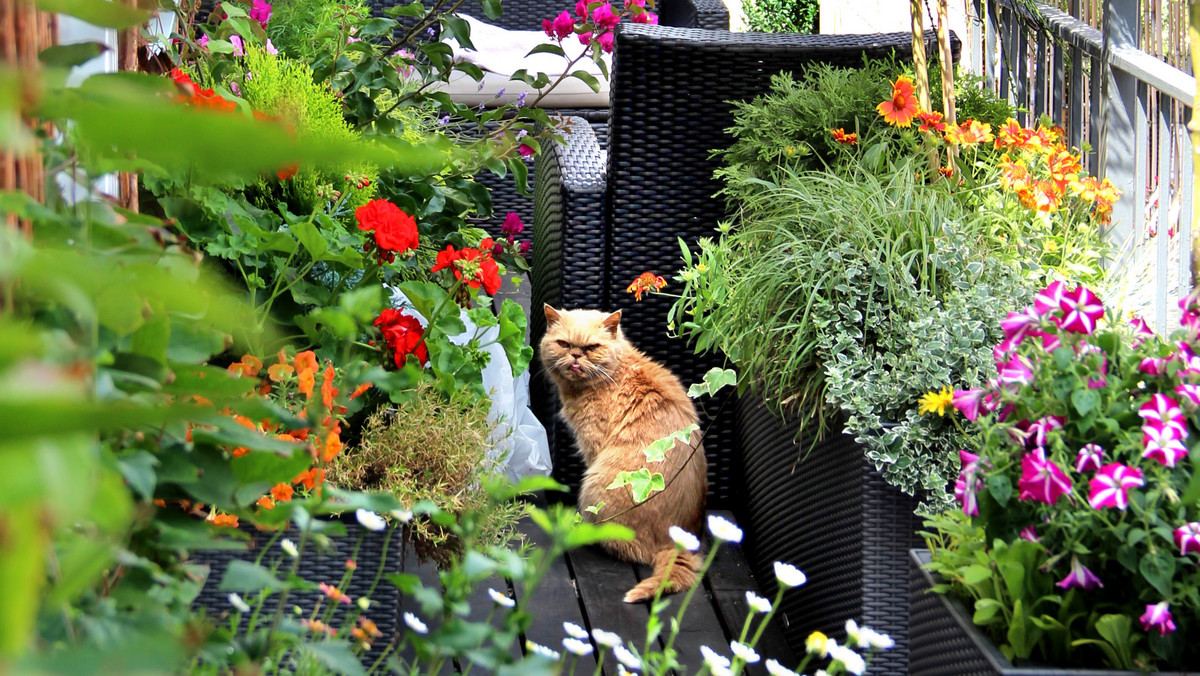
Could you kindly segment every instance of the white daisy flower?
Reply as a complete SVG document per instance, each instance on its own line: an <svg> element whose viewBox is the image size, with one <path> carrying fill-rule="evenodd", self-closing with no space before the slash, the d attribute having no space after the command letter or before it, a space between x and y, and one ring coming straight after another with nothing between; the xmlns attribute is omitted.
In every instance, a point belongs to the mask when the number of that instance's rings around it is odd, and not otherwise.
<svg viewBox="0 0 1200 676"><path fill-rule="evenodd" d="M357 599L356 604L361 610L366 611L370 608L371 603L370 599L364 596Z"/></svg>
<svg viewBox="0 0 1200 676"><path fill-rule="evenodd" d="M800 674L784 666L774 659L768 659L765 663L766 669L771 676L800 676Z"/></svg>
<svg viewBox="0 0 1200 676"><path fill-rule="evenodd" d="M513 608L516 604L515 600L500 592L488 587L487 592L493 602L500 606L507 608Z"/></svg>
<svg viewBox="0 0 1200 676"><path fill-rule="evenodd" d="M727 658L717 653L705 645L700 645L700 651L703 658L711 670L717 667L729 668L732 662Z"/></svg>
<svg viewBox="0 0 1200 676"><path fill-rule="evenodd" d="M228 599L231 605L240 612L245 613L252 611L250 607L237 593L230 593Z"/></svg>
<svg viewBox="0 0 1200 676"><path fill-rule="evenodd" d="M608 648L612 648L621 644L622 640L620 636L615 633L596 628L592 630L592 635L598 645Z"/></svg>
<svg viewBox="0 0 1200 676"><path fill-rule="evenodd" d="M387 526L386 521L377 514L371 511L362 509L357 509L355 515L358 522L364 527L372 531L383 531Z"/></svg>
<svg viewBox="0 0 1200 676"><path fill-rule="evenodd" d="M428 634L428 627L414 614L410 612L404 612L403 617L404 621L408 627L418 634Z"/></svg>
<svg viewBox="0 0 1200 676"><path fill-rule="evenodd" d="M846 646L834 645L828 649L829 657L833 660L840 663L849 673L859 676L865 672L866 664L862 656L858 653Z"/></svg>
<svg viewBox="0 0 1200 676"><path fill-rule="evenodd" d="M295 543L289 539L285 538L281 540L280 545L281 549L289 556L294 558L298 557L299 553Z"/></svg>
<svg viewBox="0 0 1200 676"><path fill-rule="evenodd" d="M721 666L711 666L710 669L712 676L733 676L733 672L730 668Z"/></svg>
<svg viewBox="0 0 1200 676"><path fill-rule="evenodd" d="M557 661L561 658L561 654L547 647L529 640L527 640L525 645L527 650L540 655L549 659Z"/></svg>
<svg viewBox="0 0 1200 676"><path fill-rule="evenodd" d="M588 632L582 627L571 622L563 622L564 631L571 637L578 640L586 641L588 638ZM618 637L617 642L620 642Z"/></svg>
<svg viewBox="0 0 1200 676"><path fill-rule="evenodd" d="M613 647L613 652L618 661L630 669L641 669L641 662L638 657L622 645L617 645Z"/></svg>
<svg viewBox="0 0 1200 676"><path fill-rule="evenodd" d="M790 564L777 561L774 564L774 571L778 582L786 587L791 588L797 587L806 583L807 579L804 573Z"/></svg>
<svg viewBox="0 0 1200 676"><path fill-rule="evenodd" d="M815 672L814 676L828 676L827 672L823 669L820 669L816 672Z"/></svg>
<svg viewBox="0 0 1200 676"><path fill-rule="evenodd" d="M892 648L895 644L894 640L887 635L865 626L860 628L859 633L861 644L873 649L887 650Z"/></svg>
<svg viewBox="0 0 1200 676"><path fill-rule="evenodd" d="M714 537L720 540L736 543L740 543L743 535L742 530L733 523L718 515L713 514L708 516L708 526L710 531Z"/></svg>
<svg viewBox="0 0 1200 676"><path fill-rule="evenodd" d="M695 535L688 531L677 526L671 526L668 530L670 538L679 546L685 550L694 552L698 550L700 546L700 541Z"/></svg>
<svg viewBox="0 0 1200 676"><path fill-rule="evenodd" d="M730 643L731 650L737 658L748 664L752 664L759 661L760 657L754 649L750 646L735 640Z"/></svg>
<svg viewBox="0 0 1200 676"><path fill-rule="evenodd" d="M617 676L636 676L636 673L628 671L623 665L618 663L617 666Z"/></svg>
<svg viewBox="0 0 1200 676"><path fill-rule="evenodd" d="M847 645L854 646L858 646L862 644L862 640L860 634L859 627L854 619L848 619L845 624L845 629L847 637Z"/></svg>
<svg viewBox="0 0 1200 676"><path fill-rule="evenodd" d="M818 655L821 657L825 657L830 646L836 646L836 640L828 638L826 635L818 631L813 631L807 638L805 644L807 653Z"/></svg>
<svg viewBox="0 0 1200 676"><path fill-rule="evenodd" d="M759 613L767 613L771 611L771 603L767 599L760 596L751 591L747 591L746 594L748 604L751 608L753 610Z"/></svg>
<svg viewBox="0 0 1200 676"><path fill-rule="evenodd" d="M413 512L411 510L399 509L395 509L390 512L392 516L401 522L406 523L410 522L413 516Z"/></svg>
<svg viewBox="0 0 1200 676"><path fill-rule="evenodd" d="M564 638L562 641L563 647L569 652L578 656L586 656L592 653L593 649L591 644L583 640L575 638Z"/></svg>

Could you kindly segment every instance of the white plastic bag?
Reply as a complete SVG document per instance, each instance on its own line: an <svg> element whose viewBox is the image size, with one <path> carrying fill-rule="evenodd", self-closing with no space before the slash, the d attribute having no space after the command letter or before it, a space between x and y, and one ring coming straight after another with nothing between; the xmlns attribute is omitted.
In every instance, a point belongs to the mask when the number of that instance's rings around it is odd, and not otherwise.
<svg viewBox="0 0 1200 676"><path fill-rule="evenodd" d="M550 474L551 466L547 435L545 429L529 408L529 371L514 379L510 364L502 346L493 342L482 349L491 357L482 372L482 386L491 396L489 419L496 423L490 455L505 465L507 478L515 482L527 476ZM460 317L467 330L448 339L456 345L464 345L475 335L477 328L470 319L466 311L460 309ZM406 310L425 326L426 320L415 311L407 298L397 289L389 289L393 307ZM480 335L480 344L495 341L498 335L499 327L489 327Z"/></svg>

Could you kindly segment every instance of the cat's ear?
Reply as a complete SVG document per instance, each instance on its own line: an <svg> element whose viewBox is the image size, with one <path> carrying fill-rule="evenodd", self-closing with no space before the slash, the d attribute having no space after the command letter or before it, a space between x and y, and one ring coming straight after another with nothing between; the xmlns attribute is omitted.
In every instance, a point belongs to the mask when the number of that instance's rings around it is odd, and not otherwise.
<svg viewBox="0 0 1200 676"><path fill-rule="evenodd" d="M603 319L601 323L602 327L608 330L611 335L615 337L618 333L621 314L621 310L617 310Z"/></svg>
<svg viewBox="0 0 1200 676"><path fill-rule="evenodd" d="M561 316L559 312L549 305L544 303L544 311L548 327L552 326L561 320Z"/></svg>

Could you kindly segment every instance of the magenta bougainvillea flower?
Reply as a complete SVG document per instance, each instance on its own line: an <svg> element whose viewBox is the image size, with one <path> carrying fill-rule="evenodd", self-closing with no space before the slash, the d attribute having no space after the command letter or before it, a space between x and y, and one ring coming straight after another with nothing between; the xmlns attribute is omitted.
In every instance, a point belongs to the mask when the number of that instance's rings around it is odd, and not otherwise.
<svg viewBox="0 0 1200 676"><path fill-rule="evenodd" d="M1163 601L1157 604L1147 604L1144 613L1139 619L1144 630L1148 632L1152 630L1157 630L1162 636L1175 631L1176 627L1170 612L1170 607L1168 601Z"/></svg>
<svg viewBox="0 0 1200 676"><path fill-rule="evenodd" d="M502 234L506 236L514 236L523 233L524 229L524 225L516 212L508 212L504 221L501 227Z"/></svg>
<svg viewBox="0 0 1200 676"><path fill-rule="evenodd" d="M587 6L589 3L585 0L578 0L575 6L575 12L576 16L582 19L586 19L588 15Z"/></svg>
<svg viewBox="0 0 1200 676"><path fill-rule="evenodd" d="M560 41L564 39L573 33L575 25L575 21L565 9L553 21L552 26L555 38Z"/></svg>
<svg viewBox="0 0 1200 676"><path fill-rule="evenodd" d="M1174 531L1174 539L1177 546L1179 547L1181 556L1186 556L1190 553L1200 553L1200 522L1192 522L1180 527Z"/></svg>
<svg viewBox="0 0 1200 676"><path fill-rule="evenodd" d="M1066 288L1065 284L1060 281L1055 281L1036 294L1034 300L1034 308L1037 314L1043 318L1060 309Z"/></svg>
<svg viewBox="0 0 1200 676"><path fill-rule="evenodd" d="M612 31L607 31L598 36L597 41L604 53L613 53L614 35Z"/></svg>
<svg viewBox="0 0 1200 676"><path fill-rule="evenodd" d="M610 3L604 3L595 8L592 12L592 19L597 28L601 30L609 30L615 27L620 21L620 16L614 11Z"/></svg>
<svg viewBox="0 0 1200 676"><path fill-rule="evenodd" d="M1089 505L1095 509L1101 509L1107 507L1114 507L1120 510L1125 510L1128 505L1128 490L1135 487L1139 487L1144 485L1143 473L1140 469L1117 463L1111 463L1100 468L1089 483L1090 490Z"/></svg>
<svg viewBox="0 0 1200 676"><path fill-rule="evenodd" d="M1053 505L1062 494L1069 493L1073 485L1071 479L1055 464L1037 453L1030 452L1022 458L1022 475L1018 483L1019 491L1018 500L1035 500Z"/></svg>
<svg viewBox="0 0 1200 676"><path fill-rule="evenodd" d="M261 26L265 29L271 17L272 11L272 5L264 0L254 0L249 15L251 19L259 22Z"/></svg>
<svg viewBox="0 0 1200 676"><path fill-rule="evenodd" d="M641 24L657 25L659 20L657 15L647 11L643 11L634 15L633 18L634 23Z"/></svg>
<svg viewBox="0 0 1200 676"><path fill-rule="evenodd" d="M1082 447L1077 455L1075 466L1075 471L1081 473L1100 469L1103 463L1103 448L1097 444L1093 443L1089 443Z"/></svg>
<svg viewBox="0 0 1200 676"><path fill-rule="evenodd" d="M1063 589L1067 589L1075 587L1084 589L1103 588L1103 582L1093 573L1080 562L1077 556L1072 556L1070 571L1066 577L1056 583L1056 586Z"/></svg>
<svg viewBox="0 0 1200 676"><path fill-rule="evenodd" d="M529 157L534 155L535 151L533 147L523 143L518 147L518 153L523 157Z"/></svg>
<svg viewBox="0 0 1200 676"><path fill-rule="evenodd" d="M964 513L969 516L975 516L979 514L977 492L979 487L977 473L979 462L978 456L965 450L960 450L961 473L955 484L955 498L963 507Z"/></svg>
<svg viewBox="0 0 1200 676"><path fill-rule="evenodd" d="M1189 450L1184 445L1175 428L1155 423L1148 423L1143 426L1143 440L1144 450L1141 457L1153 459L1168 467L1173 468L1179 460L1187 456Z"/></svg>
<svg viewBox="0 0 1200 676"><path fill-rule="evenodd" d="M952 404L958 410L969 420L973 422L977 420L983 407L984 402L984 398L987 393L981 388L974 388L967 390L955 390L953 396Z"/></svg>
<svg viewBox="0 0 1200 676"><path fill-rule="evenodd" d="M1063 315L1060 326L1066 331L1089 335L1095 331L1097 323L1104 315L1104 309L1099 299L1090 289L1081 286L1063 294L1060 305Z"/></svg>

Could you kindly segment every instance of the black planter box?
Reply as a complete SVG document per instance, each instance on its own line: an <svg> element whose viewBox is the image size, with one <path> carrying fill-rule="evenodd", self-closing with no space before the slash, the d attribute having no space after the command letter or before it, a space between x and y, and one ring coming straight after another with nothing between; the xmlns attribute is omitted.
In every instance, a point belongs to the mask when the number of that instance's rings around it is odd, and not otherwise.
<svg viewBox="0 0 1200 676"><path fill-rule="evenodd" d="M743 396L738 405L738 431L744 464L745 499L737 515L746 530L746 549L755 577L766 592L775 585L773 562L781 561L795 565L807 575L808 583L785 594L781 610L786 638L797 654L803 654L806 636L817 630L843 641L848 618L890 635L897 646L874 657L870 673L903 675L907 671L909 594L902 581L908 566L908 550L924 545L916 533L921 523L913 513L919 501L885 482L853 438L834 430L810 450L811 437L796 438L797 422L785 423L770 413L758 400Z"/></svg>
<svg viewBox="0 0 1200 676"><path fill-rule="evenodd" d="M956 598L932 592L932 586L937 583L934 574L921 567L931 560L930 551L915 548L909 555L909 583L911 598L909 621L909 673L913 676L1134 676L1140 672L1088 669L1071 669L1035 666L1014 666L972 622L972 615ZM1183 676L1182 672L1170 672L1174 676Z"/></svg>

